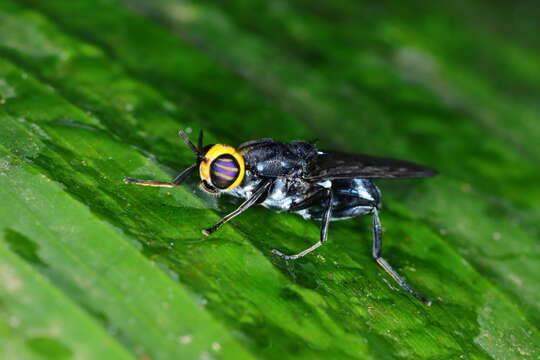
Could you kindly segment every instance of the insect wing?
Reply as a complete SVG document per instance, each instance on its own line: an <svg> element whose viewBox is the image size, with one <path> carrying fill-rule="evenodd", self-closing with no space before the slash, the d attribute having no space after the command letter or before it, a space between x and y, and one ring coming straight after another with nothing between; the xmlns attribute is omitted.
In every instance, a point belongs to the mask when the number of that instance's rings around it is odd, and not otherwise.
<svg viewBox="0 0 540 360"><path fill-rule="evenodd" d="M422 178L431 177L437 175L437 171L428 167L405 161L387 158L378 157L367 155L343 153L339 152L325 152L318 155L312 160L308 166L306 178L310 180L324 180L358 178L399 178L403 179L412 178Z"/></svg>

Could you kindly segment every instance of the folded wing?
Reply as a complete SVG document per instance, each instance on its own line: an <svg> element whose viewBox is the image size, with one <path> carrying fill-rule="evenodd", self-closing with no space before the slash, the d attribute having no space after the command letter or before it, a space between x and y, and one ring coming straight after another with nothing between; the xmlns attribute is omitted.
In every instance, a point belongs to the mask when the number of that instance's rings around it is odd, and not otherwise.
<svg viewBox="0 0 540 360"><path fill-rule="evenodd" d="M309 180L327 180L338 179L361 178L376 178L385 179L398 178L402 179L413 178L423 178L435 176L439 173L431 168L406 161L360 154L353 154L337 152L325 152L318 155L311 160L307 168L306 177Z"/></svg>

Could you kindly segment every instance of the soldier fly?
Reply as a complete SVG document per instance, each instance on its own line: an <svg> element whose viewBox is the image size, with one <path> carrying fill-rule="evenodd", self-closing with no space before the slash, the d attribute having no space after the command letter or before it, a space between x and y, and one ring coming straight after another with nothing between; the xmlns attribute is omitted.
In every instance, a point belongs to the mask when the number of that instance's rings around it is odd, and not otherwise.
<svg viewBox="0 0 540 360"><path fill-rule="evenodd" d="M225 193L245 200L238 208L218 221L215 225L201 232L205 235L210 235L226 223L254 205L259 205L282 212L290 212L298 214L305 218L320 221L320 239L312 246L296 254L286 255L275 248L272 253L286 260L292 260L300 258L320 247L327 240L328 228L331 221L350 218L363 215L373 215L373 240L372 255L378 264L403 288L428 306L432 303L409 286L381 255L382 241L382 228L379 216L381 197L380 190L372 183L371 179L399 178L403 179L432 177L438 172L428 167L404 161L365 155L358 155L339 152L318 150L313 142L296 141L285 143L270 138L266 138L245 142L237 148L222 144L203 145L203 135L200 131L196 147L184 132L180 131L179 135L196 156L195 163L180 173L170 182L125 178L124 182L138 185L160 187L174 187L179 185L198 169L201 180L201 188L211 194Z"/></svg>

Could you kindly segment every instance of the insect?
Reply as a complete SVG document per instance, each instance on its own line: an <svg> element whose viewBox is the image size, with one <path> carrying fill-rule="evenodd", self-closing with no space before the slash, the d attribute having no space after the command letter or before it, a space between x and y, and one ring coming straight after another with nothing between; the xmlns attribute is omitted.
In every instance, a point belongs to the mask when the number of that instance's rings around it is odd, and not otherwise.
<svg viewBox="0 0 540 360"><path fill-rule="evenodd" d="M226 223L252 206L259 205L278 211L296 213L307 219L320 220L320 238L314 245L296 254L286 255L275 248L272 253L286 260L298 259L310 253L326 242L330 221L365 215L373 215L373 240L372 255L378 264L403 288L428 306L432 303L409 286L381 255L382 241L382 228L379 216L381 194L378 188L372 183L371 179L406 178L422 178L434 176L438 173L431 168L404 161L365 155L358 155L339 152L318 150L313 142L296 141L285 143L270 138L266 138L245 142L237 148L222 144L203 145L203 132L199 133L197 147L193 144L184 132L180 131L179 135L196 156L195 163L180 173L170 182L125 178L124 182L138 185L160 187L174 187L179 185L198 169L201 180L201 188L211 194L225 193L245 200L238 208L218 221L215 225L201 232L205 235L210 235Z"/></svg>

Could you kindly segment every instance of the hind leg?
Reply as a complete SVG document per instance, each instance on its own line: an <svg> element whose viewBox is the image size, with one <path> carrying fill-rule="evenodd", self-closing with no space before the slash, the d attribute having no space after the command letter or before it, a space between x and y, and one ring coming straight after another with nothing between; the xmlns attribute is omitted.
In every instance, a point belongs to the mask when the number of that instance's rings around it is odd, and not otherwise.
<svg viewBox="0 0 540 360"><path fill-rule="evenodd" d="M372 254L374 258L381 267L403 288L426 305L430 306L433 303L418 293L403 280L403 279L390 265L381 255L382 249L382 228L379 217L377 208L375 206L372 213L373 217L373 245Z"/></svg>

